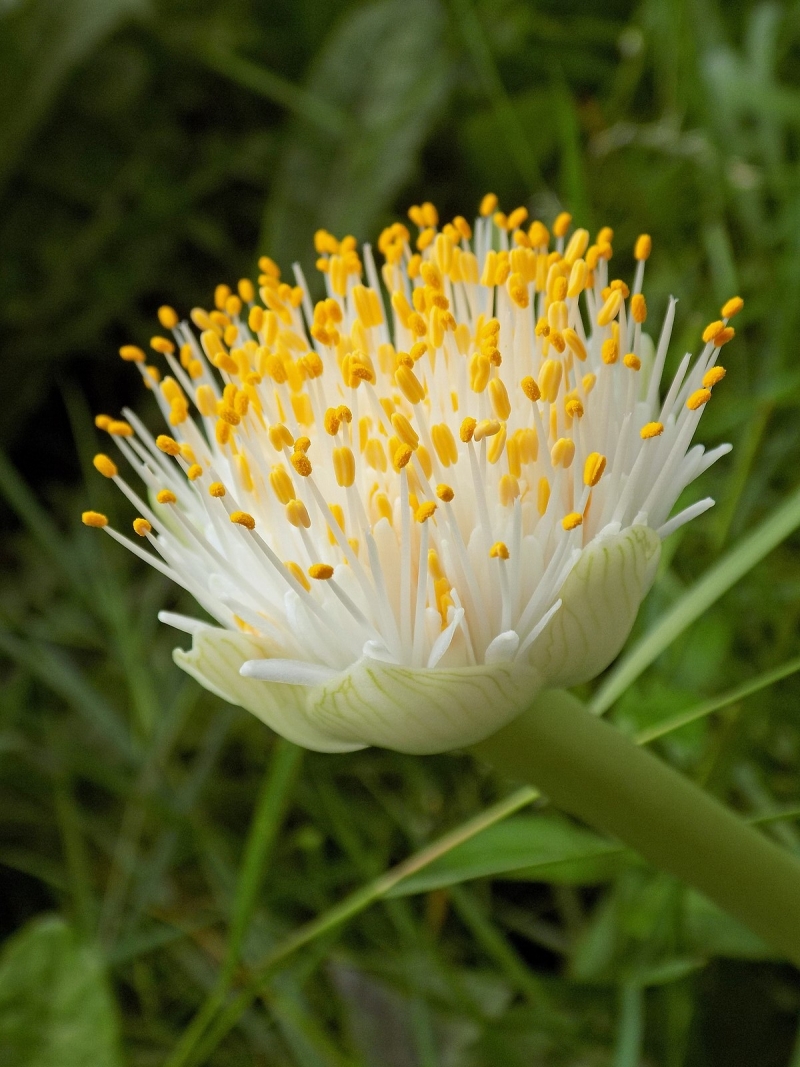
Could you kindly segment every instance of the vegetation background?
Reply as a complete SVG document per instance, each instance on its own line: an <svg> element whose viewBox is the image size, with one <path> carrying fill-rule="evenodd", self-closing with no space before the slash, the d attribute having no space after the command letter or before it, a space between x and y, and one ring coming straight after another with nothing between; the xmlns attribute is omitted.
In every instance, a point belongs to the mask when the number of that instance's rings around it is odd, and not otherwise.
<svg viewBox="0 0 800 1067"><path fill-rule="evenodd" d="M433 199L444 216L471 215L487 189L549 222L563 205L588 227L613 226L619 273L630 270L635 235L653 234L647 285L651 322L658 322L671 292L680 298L673 358L697 346L700 330L735 291L747 300L725 359L729 373L703 420L704 441L732 440L736 450L703 479L718 506L669 544L663 573L636 627L646 633L726 551L794 492L800 460L800 168L800 3L693 0L269 0L0 0L0 560L0 926L0 1066L13 1067L144 1067L205 1062L216 1067L518 1067L526 1066L799 1067L800 977L745 931L685 889L547 809L523 808L388 893L384 882L358 892L393 864L509 795L513 788L460 755L414 758L375 750L341 757L298 753L243 711L223 706L171 665L172 634L156 623L156 609L181 603L174 588L78 521L90 503L127 524L125 504L90 468L99 440L90 415L132 403L156 426L155 407L115 354L120 342L147 343L161 302L184 311L209 301L214 284L253 274L257 254L308 263L317 226L369 239L411 203ZM797 537L785 541L688 629L629 687L610 713L622 729L644 730L733 687L735 700L656 742L663 756L797 850L800 743L798 648L800 569ZM743 699L737 685L786 678ZM184 1032L203 1005L212 1029ZM291 934L317 915L324 918L296 941Z"/></svg>

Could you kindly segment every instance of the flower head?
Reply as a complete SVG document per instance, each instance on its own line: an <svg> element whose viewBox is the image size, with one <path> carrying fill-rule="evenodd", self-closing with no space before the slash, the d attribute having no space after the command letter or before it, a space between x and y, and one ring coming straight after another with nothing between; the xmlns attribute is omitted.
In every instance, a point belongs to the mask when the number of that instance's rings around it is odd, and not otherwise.
<svg viewBox="0 0 800 1067"><path fill-rule="evenodd" d="M97 472L114 480L138 511L132 540L121 535L96 511L83 515L189 591L218 625L162 612L162 620L193 635L191 651L176 650L175 661L211 691L250 710L286 737L308 747L337 752L375 744L406 751L433 752L473 743L497 730L527 706L542 686L571 685L595 676L619 652L654 576L661 539L714 503L706 499L669 518L680 492L729 448L689 447L702 411L725 372L716 362L742 301L734 297L704 333L700 357L686 356L662 401L659 388L676 308L671 299L656 349L644 329L648 313L641 287L651 238L638 237L632 286L610 275L613 232L605 227L594 240L562 213L549 230L520 208L504 216L488 196L473 230L461 216L442 227L431 203L410 209L417 237L399 222L380 234L382 287L371 248L320 230L314 238L327 297L314 304L299 265L289 285L271 259L261 257L258 294L250 281L216 288L213 310L194 308L185 322L168 306L158 312L165 332L149 342L170 369L164 378L138 346L125 345L120 355L137 366L160 406L169 430L154 437L131 410L122 419L96 418L148 491L148 503L125 481L108 455L95 457Z"/></svg>

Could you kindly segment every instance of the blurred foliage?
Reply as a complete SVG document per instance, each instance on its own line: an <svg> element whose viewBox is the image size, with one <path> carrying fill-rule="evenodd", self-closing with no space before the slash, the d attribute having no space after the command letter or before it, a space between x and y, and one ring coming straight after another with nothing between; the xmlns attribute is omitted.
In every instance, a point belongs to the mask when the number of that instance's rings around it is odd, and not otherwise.
<svg viewBox="0 0 800 1067"><path fill-rule="evenodd" d="M214 1067L487 1067L537 1064L687 1067L799 1067L800 979L741 928L685 889L567 820L528 811L462 845L369 909L356 897L348 925L322 924L298 952L281 954L287 936L410 853L509 792L464 757L411 758L373 750L344 757L301 755L243 712L223 707L174 668L155 611L182 602L165 581L78 525L77 514L90 501L116 515L119 502L89 466L97 442L89 411L115 410L139 395L115 347L148 339L161 302L187 309L206 300L214 284L249 274L258 253L312 265L310 237L319 224L367 240L410 203L432 198L445 215L470 214L487 188L549 220L563 204L589 225L612 224L622 277L638 232L654 235L646 291L654 322L671 292L680 298L674 362L734 290L748 301L727 357L728 378L702 422L705 441L733 440L734 454L704 477L718 507L668 544L661 577L636 626L642 634L724 550L795 487L800 463L798 344L800 326L800 4L709 0L541 0L226 0L0 0L0 389L8 399L0 422L3 580L0 589L0 876L6 944L0 960L0 1065L27 1067L165 1064L199 1007L246 988L265 960L279 959L204 1054ZM640 731L797 656L800 574L796 539L787 541L692 626L619 700L612 713L621 728ZM800 680L796 675L700 718L658 742L662 754L750 818L798 808ZM792 850L800 839L791 818L764 827Z"/></svg>

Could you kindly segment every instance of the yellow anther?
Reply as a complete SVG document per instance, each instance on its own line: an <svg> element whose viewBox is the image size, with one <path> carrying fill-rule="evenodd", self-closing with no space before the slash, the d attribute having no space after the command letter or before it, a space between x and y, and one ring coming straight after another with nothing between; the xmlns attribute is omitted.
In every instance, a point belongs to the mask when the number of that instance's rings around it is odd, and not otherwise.
<svg viewBox="0 0 800 1067"><path fill-rule="evenodd" d="M428 347L427 343L423 341L419 341L414 343L411 347L409 354L409 356L413 363L418 361L428 351Z"/></svg>
<svg viewBox="0 0 800 1067"><path fill-rule="evenodd" d="M582 403L578 397L574 396L570 396L565 399L565 411L568 417L581 419L584 414L584 408Z"/></svg>
<svg viewBox="0 0 800 1067"><path fill-rule="evenodd" d="M252 303L255 298L255 290L253 284L249 279L244 278L238 281L237 288L240 299L245 303Z"/></svg>
<svg viewBox="0 0 800 1067"><path fill-rule="evenodd" d="M402 444L394 450L392 457L392 464L394 469L398 472L407 466L413 454L413 450L407 445Z"/></svg>
<svg viewBox="0 0 800 1067"><path fill-rule="evenodd" d="M112 418L109 424L106 428L106 432L111 434L112 437L133 437L133 427L122 418Z"/></svg>
<svg viewBox="0 0 800 1067"><path fill-rule="evenodd" d="M331 565L322 563L314 563L308 569L308 574L312 579L322 581L331 579L334 573L334 569Z"/></svg>
<svg viewBox="0 0 800 1067"><path fill-rule="evenodd" d="M407 325L413 336L422 337L427 333L427 325L422 315L417 312L412 312L408 317Z"/></svg>
<svg viewBox="0 0 800 1067"><path fill-rule="evenodd" d="M94 456L93 463L96 470L102 475L107 478L114 478L118 473L118 469L115 463L105 454L100 453Z"/></svg>
<svg viewBox="0 0 800 1067"><path fill-rule="evenodd" d="M281 464L273 465L269 478L270 486L280 503L286 505L295 497L294 487L291 479L285 468Z"/></svg>
<svg viewBox="0 0 800 1067"><path fill-rule="evenodd" d="M588 270L587 265L584 259L578 258L573 264L567 286L566 295L569 299L578 297L585 287Z"/></svg>
<svg viewBox="0 0 800 1067"><path fill-rule="evenodd" d="M725 324L720 320L717 320L707 325L702 334L702 340L706 343L712 342L725 328Z"/></svg>
<svg viewBox="0 0 800 1067"><path fill-rule="evenodd" d="M505 560L509 559L509 550L504 542L498 541L493 544L489 551L489 557Z"/></svg>
<svg viewBox="0 0 800 1067"><path fill-rule="evenodd" d="M707 388L702 388L692 393L686 401L686 405L688 409L694 411L698 409L708 402L711 398L711 390Z"/></svg>
<svg viewBox="0 0 800 1067"><path fill-rule="evenodd" d="M220 311L224 310L227 299L231 294L231 290L229 286L224 284L220 284L215 287L214 298L215 307Z"/></svg>
<svg viewBox="0 0 800 1067"><path fill-rule="evenodd" d="M286 447L292 447L294 440L293 435L283 423L276 423L269 428L268 435L272 447L277 451L281 451Z"/></svg>
<svg viewBox="0 0 800 1067"><path fill-rule="evenodd" d="M231 522L252 531L255 527L256 524L253 516L246 512L240 510L236 510L231 513L229 517Z"/></svg>
<svg viewBox="0 0 800 1067"><path fill-rule="evenodd" d="M570 467L573 461L575 454L575 446L574 441L570 438L559 438L552 447L551 452L551 461L554 467L560 466L566 469Z"/></svg>
<svg viewBox="0 0 800 1067"><path fill-rule="evenodd" d="M170 436L162 434L156 438L156 446L164 453L174 457L179 455L181 450L180 444Z"/></svg>
<svg viewBox="0 0 800 1067"><path fill-rule="evenodd" d="M501 424L499 420L495 419L484 419L477 422L474 428L473 437L477 443L486 438L492 437L500 432L501 428Z"/></svg>
<svg viewBox="0 0 800 1067"><path fill-rule="evenodd" d="M448 467L457 461L458 456L456 443L452 432L447 424L439 423L431 426L431 439L438 458L444 467Z"/></svg>
<svg viewBox="0 0 800 1067"><path fill-rule="evenodd" d="M165 305L159 308L157 313L160 324L166 329L173 329L178 325L179 319L177 314L171 306Z"/></svg>
<svg viewBox="0 0 800 1067"><path fill-rule="evenodd" d="M497 418L503 421L507 420L511 412L511 405L505 385L500 378L493 378L489 384L489 395L492 409Z"/></svg>
<svg viewBox="0 0 800 1067"><path fill-rule="evenodd" d="M191 481L197 480L198 478L202 476L203 470L202 465L195 463L190 465L187 471L187 478Z"/></svg>
<svg viewBox="0 0 800 1067"><path fill-rule="evenodd" d="M328 408L325 413L323 419L323 424L326 431L330 436L335 436L338 432L341 422L337 414L336 409L332 408Z"/></svg>
<svg viewBox="0 0 800 1067"><path fill-rule="evenodd" d="M176 346L171 340L160 336L155 336L150 339L150 346L153 350L162 354L171 354L175 352Z"/></svg>
<svg viewBox="0 0 800 1067"><path fill-rule="evenodd" d="M568 230L572 220L572 215L566 212L561 212L554 221L552 229L556 237L564 237Z"/></svg>
<svg viewBox="0 0 800 1067"><path fill-rule="evenodd" d="M650 256L652 249L652 240L649 234L640 234L636 240L634 248L634 258L638 261L646 261Z"/></svg>
<svg viewBox="0 0 800 1067"><path fill-rule="evenodd" d="M220 420L229 426L236 426L240 424L241 420L241 416L231 407L224 406L224 402L220 402L217 407L217 413Z"/></svg>
<svg viewBox="0 0 800 1067"><path fill-rule="evenodd" d="M721 310L721 316L726 319L731 318L740 312L745 304L742 298L737 295L727 301L723 306Z"/></svg>
<svg viewBox="0 0 800 1067"><path fill-rule="evenodd" d="M582 525L583 521L583 516L578 512L571 512L562 519L562 526L565 531L571 531Z"/></svg>
<svg viewBox="0 0 800 1067"><path fill-rule="evenodd" d="M583 256L589 244L590 236L588 230L584 229L576 229L572 235L568 243L564 252L564 261L571 266L579 259Z"/></svg>
<svg viewBox="0 0 800 1067"><path fill-rule="evenodd" d="M623 358L623 364L628 368L634 371L639 371L641 368L641 359L634 353L627 353Z"/></svg>
<svg viewBox="0 0 800 1067"><path fill-rule="evenodd" d="M304 451L294 451L290 457L290 461L296 473L303 477L308 477L312 471L312 465Z"/></svg>
<svg viewBox="0 0 800 1067"><path fill-rule="evenodd" d="M618 313L622 304L623 300L622 292L618 289L612 289L605 302L599 311L597 317L597 322L598 326L603 327L609 325Z"/></svg>
<svg viewBox="0 0 800 1067"><path fill-rule="evenodd" d="M397 435L401 442L409 446L412 450L416 450L419 446L419 437L406 417L400 413L395 412L391 417L391 423Z"/></svg>
<svg viewBox="0 0 800 1067"><path fill-rule="evenodd" d="M704 388L711 389L723 379L726 375L726 371L724 367L717 365L706 372L702 379L702 384Z"/></svg>
<svg viewBox="0 0 800 1067"><path fill-rule="evenodd" d="M603 455L593 451L587 458L584 465L584 484L589 487L593 487L597 485L605 470L607 463L607 458Z"/></svg>
<svg viewBox="0 0 800 1067"><path fill-rule="evenodd" d="M177 498L174 492L168 489L162 489L156 495L156 499L159 504L174 504L177 502Z"/></svg>
<svg viewBox="0 0 800 1067"><path fill-rule="evenodd" d="M644 440L652 439L661 435L664 431L664 427L661 422L653 421L645 424L640 431L640 437Z"/></svg>
<svg viewBox="0 0 800 1067"><path fill-rule="evenodd" d="M727 326L715 336L713 342L715 347L720 348L734 338L735 334L735 330L732 326Z"/></svg>
<svg viewBox="0 0 800 1067"><path fill-rule="evenodd" d="M196 391L196 401L197 407L201 414L206 417L213 417L216 413L217 398L211 386L207 384L201 384Z"/></svg>
<svg viewBox="0 0 800 1067"><path fill-rule="evenodd" d="M487 458L489 463L493 465L499 462L504 453L507 435L507 428L505 423L502 423L497 434L492 435L487 452Z"/></svg>
<svg viewBox="0 0 800 1067"><path fill-rule="evenodd" d="M558 353L563 353L566 348L566 343L560 331L555 329L550 331L549 339L550 343Z"/></svg>
<svg viewBox="0 0 800 1067"><path fill-rule="evenodd" d="M539 385L543 399L550 404L556 401L562 378L563 371L561 363L551 359L547 359L543 363L540 370Z"/></svg>
<svg viewBox="0 0 800 1067"><path fill-rule="evenodd" d="M94 423L97 428L103 431L107 431L109 426L113 420L108 415L102 414L98 414L94 419Z"/></svg>
<svg viewBox="0 0 800 1067"><path fill-rule="evenodd" d="M562 331L562 336L570 350L580 361L585 361L587 354L585 346L581 338L574 329L568 327Z"/></svg>
<svg viewBox="0 0 800 1067"><path fill-rule="evenodd" d="M448 485L444 483L439 483L436 488L436 494L439 499L447 503L451 502L454 498L454 490Z"/></svg>
<svg viewBox="0 0 800 1067"><path fill-rule="evenodd" d="M311 524L309 515L304 503L297 499L292 499L287 504L285 510L286 516L291 525L297 528L309 528Z"/></svg>
<svg viewBox="0 0 800 1067"><path fill-rule="evenodd" d="M538 401L541 397L541 392L539 387L535 380L532 376L526 376L521 380L520 385L524 393L529 400L533 402Z"/></svg>
<svg viewBox="0 0 800 1067"><path fill-rule="evenodd" d="M109 521L106 515L92 510L88 510L83 512L81 517L83 524L90 527L101 528L107 526Z"/></svg>
<svg viewBox="0 0 800 1067"><path fill-rule="evenodd" d="M477 420L468 416L462 422L460 428L460 440L465 443L470 442L473 438L477 424Z"/></svg>
<svg viewBox="0 0 800 1067"><path fill-rule="evenodd" d="M119 354L122 359L129 362L143 362L146 358L144 351L136 345L123 345L119 350Z"/></svg>
<svg viewBox="0 0 800 1067"><path fill-rule="evenodd" d="M634 295L631 299L630 309L633 320L637 323L644 323L647 316L647 309L645 297L640 293Z"/></svg>
<svg viewBox="0 0 800 1067"><path fill-rule="evenodd" d="M420 403L425 398L425 391L422 384L411 369L402 365L395 371L395 381L406 399L413 405Z"/></svg>
<svg viewBox="0 0 800 1067"><path fill-rule="evenodd" d="M140 517L137 517L132 524L134 531L139 537L146 537L152 530L152 526L150 522L144 518Z"/></svg>
<svg viewBox="0 0 800 1067"><path fill-rule="evenodd" d="M497 209L498 199L496 195L492 193L487 193L481 200L479 208L479 214L485 218L491 215Z"/></svg>
<svg viewBox="0 0 800 1067"><path fill-rule="evenodd" d="M583 376L582 383L583 389L587 396L591 393L596 383L596 375L590 373Z"/></svg>
<svg viewBox="0 0 800 1067"><path fill-rule="evenodd" d="M443 282L441 274L435 265L430 262L422 262L420 268L420 273L422 278L426 285L430 286L434 289L439 290L443 290Z"/></svg>
<svg viewBox="0 0 800 1067"><path fill-rule="evenodd" d="M550 485L547 477L540 477L537 490L537 509L540 515L544 515L547 509L550 497Z"/></svg>
<svg viewBox="0 0 800 1067"><path fill-rule="evenodd" d="M610 337L603 341L601 348L601 358L606 365L611 365L617 362L618 358L618 342L616 337Z"/></svg>
<svg viewBox="0 0 800 1067"><path fill-rule="evenodd" d="M214 481L208 488L209 495L215 498L223 498L226 494L226 490L224 484L218 481Z"/></svg>
<svg viewBox="0 0 800 1067"><path fill-rule="evenodd" d="M512 211L508 216L507 221L507 228L511 230L519 229L528 217L528 209L523 206L520 206Z"/></svg>
<svg viewBox="0 0 800 1067"><path fill-rule="evenodd" d="M500 479L498 488L500 501L502 506L510 506L520 495L520 487L516 477L511 474L504 474Z"/></svg>
<svg viewBox="0 0 800 1067"><path fill-rule="evenodd" d="M415 510L415 520L420 523L423 523L433 516L438 506L434 501L425 501Z"/></svg>
<svg viewBox="0 0 800 1067"><path fill-rule="evenodd" d="M336 479L339 486L344 487L349 487L353 485L355 478L355 458L351 449L347 446L339 447L333 449L333 466Z"/></svg>
<svg viewBox="0 0 800 1067"><path fill-rule="evenodd" d="M470 362L469 367L469 371L470 387L473 392L479 393L484 391L488 385L491 372L492 365L487 357L481 353L475 353Z"/></svg>
<svg viewBox="0 0 800 1067"><path fill-rule="evenodd" d="M550 235L549 232L542 222L538 220L534 220L528 230L528 235L531 245L535 248L546 248L549 242Z"/></svg>
<svg viewBox="0 0 800 1067"><path fill-rule="evenodd" d="M310 591L311 586L306 576L298 564L293 561L284 561L284 566L292 575L295 579L306 591Z"/></svg>

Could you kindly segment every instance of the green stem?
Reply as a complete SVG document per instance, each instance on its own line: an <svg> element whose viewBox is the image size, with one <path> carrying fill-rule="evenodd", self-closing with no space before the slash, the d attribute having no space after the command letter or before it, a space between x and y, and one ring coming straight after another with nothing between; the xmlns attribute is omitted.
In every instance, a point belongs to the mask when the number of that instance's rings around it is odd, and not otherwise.
<svg viewBox="0 0 800 1067"><path fill-rule="evenodd" d="M682 775L636 744L614 727L592 715L577 698L560 690L542 693L532 708L498 733L473 747L473 752L501 772L537 786L557 806L633 848L653 864L693 886L746 925L795 964L800 965L800 863Z"/></svg>

